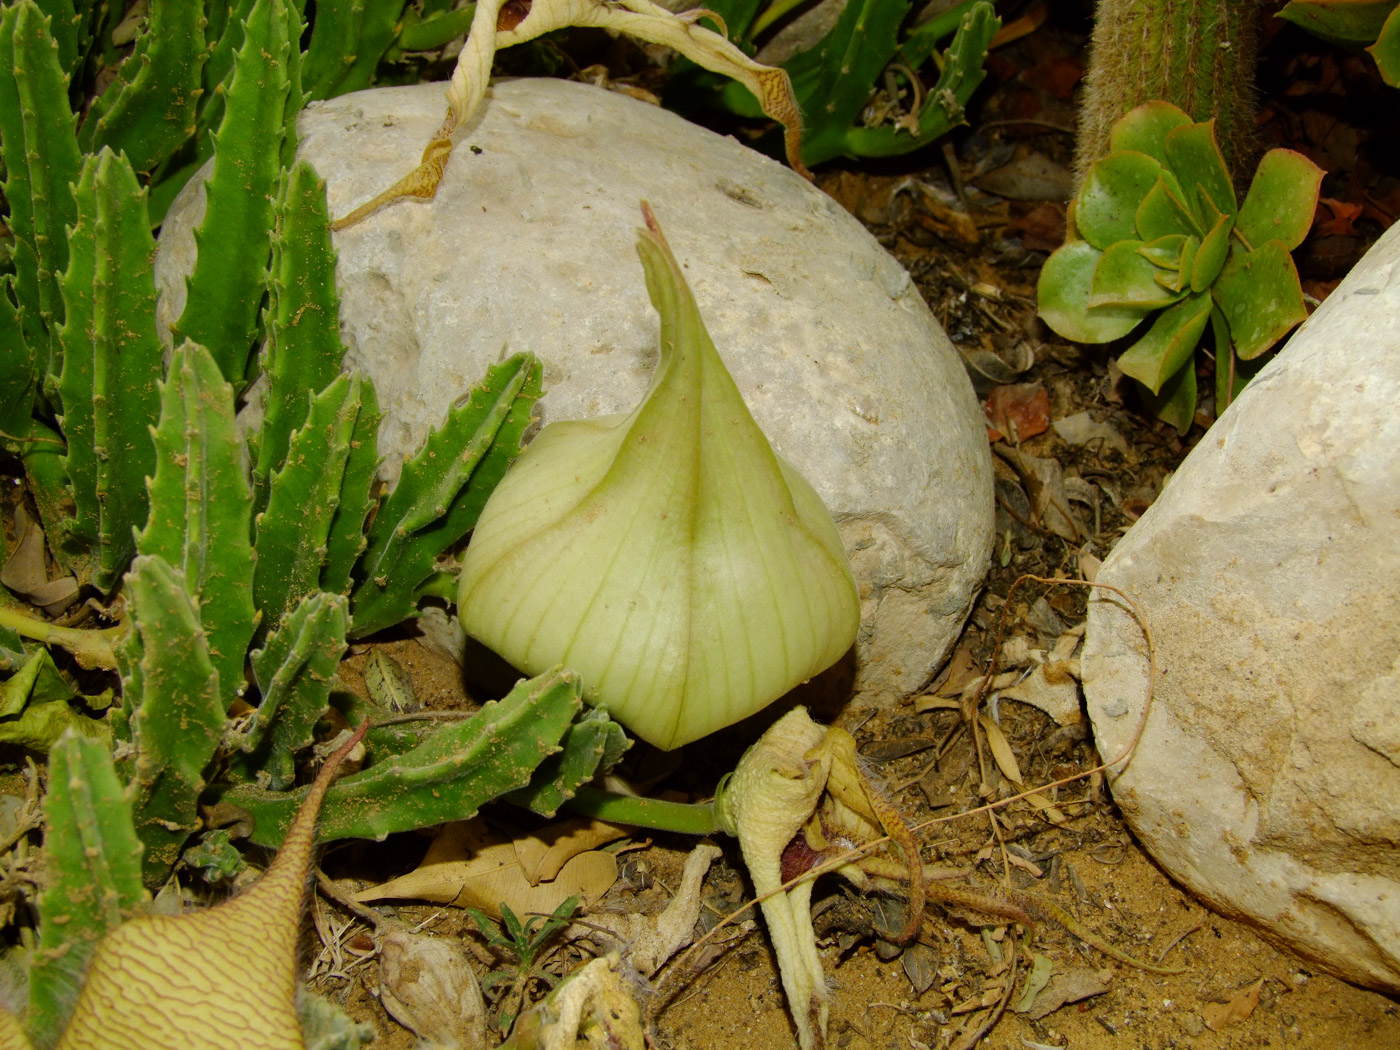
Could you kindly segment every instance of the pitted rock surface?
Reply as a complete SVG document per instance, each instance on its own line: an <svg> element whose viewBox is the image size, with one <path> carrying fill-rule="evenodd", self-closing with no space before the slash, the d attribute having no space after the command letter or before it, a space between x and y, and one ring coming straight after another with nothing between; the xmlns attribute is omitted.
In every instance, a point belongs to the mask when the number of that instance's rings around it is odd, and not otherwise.
<svg viewBox="0 0 1400 1050"><path fill-rule="evenodd" d="M1113 781L1114 796L1142 841L1167 871L1219 910L1257 925L1263 934L1340 977L1394 994L1400 987L1400 513L1400 226L1389 230L1193 450L1160 497L1105 561L1096 580L1120 587L1140 601L1155 637L1160 673L1153 707L1135 757ZM1090 716L1105 759L1120 754L1132 736L1147 689L1146 651L1141 633L1116 598L1092 601L1082 666Z"/></svg>

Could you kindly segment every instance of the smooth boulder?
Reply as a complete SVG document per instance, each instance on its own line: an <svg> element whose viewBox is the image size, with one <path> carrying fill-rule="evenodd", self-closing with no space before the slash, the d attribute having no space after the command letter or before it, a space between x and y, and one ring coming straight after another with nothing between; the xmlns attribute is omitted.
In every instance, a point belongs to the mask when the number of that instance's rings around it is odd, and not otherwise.
<svg viewBox="0 0 1400 1050"><path fill-rule="evenodd" d="M983 421L959 358L900 265L845 210L793 172L737 143L628 96L560 79L495 83L479 118L463 130L434 201L400 200L335 237L346 361L372 376L385 416L380 445L388 478L490 363L511 352L532 351L545 363L544 422L628 411L643 396L657 358L658 328L633 246L643 198L650 202L694 289L709 330L751 409L775 447L799 467L833 511L861 586L863 618L857 653L858 686L874 699L902 697L923 685L958 633L988 561L992 539L992 474ZM444 114L443 84L370 90L311 105L300 118L301 152L327 181L331 213L342 215L410 171ZM202 181L195 179L172 209L162 234L157 269L165 321L179 316L203 203Z"/></svg>
<svg viewBox="0 0 1400 1050"><path fill-rule="evenodd" d="M1113 780L1113 794L1137 834L1166 870L1218 910L1256 925L1264 935L1337 976L1395 994L1400 988L1400 412L1400 225L1389 230L1193 450L1160 497L1105 561L1096 580L1121 588L1140 602L1153 633L1161 675L1137 753ZM1119 755L1132 738L1148 687L1144 636L1116 597L1103 594L1091 603L1082 669L1090 716L1105 760Z"/></svg>

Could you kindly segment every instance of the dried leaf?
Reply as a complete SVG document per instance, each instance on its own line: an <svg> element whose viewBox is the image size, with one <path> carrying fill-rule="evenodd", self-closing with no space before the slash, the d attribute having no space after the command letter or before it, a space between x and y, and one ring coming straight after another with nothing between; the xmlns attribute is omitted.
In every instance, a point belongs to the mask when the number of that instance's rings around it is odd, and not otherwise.
<svg viewBox="0 0 1400 1050"><path fill-rule="evenodd" d="M1225 1002L1208 1002L1202 1006L1201 1015L1205 1024L1210 1030L1218 1032L1224 1028L1247 1020L1258 1006L1264 978L1262 977L1248 987L1238 991Z"/></svg>
<svg viewBox="0 0 1400 1050"><path fill-rule="evenodd" d="M1081 542L1089 536L1089 531L1080 523L1071 510L1062 466L1056 459L1031 456L1016 448L997 445L994 451L1014 468L1027 488L1037 522L1063 538L1075 543Z"/></svg>
<svg viewBox="0 0 1400 1050"><path fill-rule="evenodd" d="M998 385L991 390L984 407L990 441L1004 440L1021 441L1044 433L1049 427L1049 397L1042 383Z"/></svg>
<svg viewBox="0 0 1400 1050"><path fill-rule="evenodd" d="M991 718L985 715L980 715L979 720L987 739L988 745L997 764L1003 775L1018 785L1022 783L1023 778L1016 758L1009 742L1000 728Z"/></svg>
<svg viewBox="0 0 1400 1050"><path fill-rule="evenodd" d="M586 904L597 900L617 879L616 857L584 846L559 866L553 879L532 884L520 862L516 842L492 830L482 818L445 824L417 869L409 874L356 894L356 900L367 901L391 898L410 898L477 908L499 919L503 902L519 915L552 913L567 897L578 895ZM591 822L579 820L553 826L548 830L557 843ZM538 850L536 873L544 872L560 858L559 852L546 861L550 843ZM609 839L619 838L627 833L621 829L613 829ZM588 841L584 835L574 841L580 844Z"/></svg>
<svg viewBox="0 0 1400 1050"><path fill-rule="evenodd" d="M1079 550L1078 557L1081 578L1091 583L1096 580L1097 573L1102 564L1102 559L1090 551L1090 544L1086 544Z"/></svg>
<svg viewBox="0 0 1400 1050"><path fill-rule="evenodd" d="M1070 171L1052 159L1039 152L1030 152L975 177L972 181L978 188L1010 200L1025 201L1068 201L1073 195L1075 178Z"/></svg>
<svg viewBox="0 0 1400 1050"><path fill-rule="evenodd" d="M903 736L888 740L880 741L862 751L862 756L870 762L883 763L891 761L935 747L939 741L935 736L918 735L920 736Z"/></svg>
<svg viewBox="0 0 1400 1050"><path fill-rule="evenodd" d="M0 584L51 614L56 615L68 607L78 596L79 588L77 579L71 575L49 580L47 570L44 533L37 523L24 519L22 507L16 514L16 524L23 530L19 544L0 570Z"/></svg>
<svg viewBox="0 0 1400 1050"><path fill-rule="evenodd" d="M978 716L994 758L1003 775L1012 782L1018 793L1025 790L1019 766L1009 742L1000 728L986 715ZM1025 798L1046 820L1058 825L1068 824L1068 818L1050 800L1040 793L1032 793Z"/></svg>
<svg viewBox="0 0 1400 1050"><path fill-rule="evenodd" d="M1020 340L1005 348L997 348L989 338L980 346L957 346L958 350L967 366L995 383L1009 383L1035 364L1034 350L1028 340ZM974 228L974 243L979 235Z"/></svg>
<svg viewBox="0 0 1400 1050"><path fill-rule="evenodd" d="M921 995L930 988L937 978L938 956L932 948L920 942L916 942L906 947L901 956L901 963L906 976L916 994Z"/></svg>
<svg viewBox="0 0 1400 1050"><path fill-rule="evenodd" d="M371 698L382 707L395 712L416 712L422 707L416 696L412 681L401 665L379 647L375 647L371 652L364 671L365 686Z"/></svg>
<svg viewBox="0 0 1400 1050"><path fill-rule="evenodd" d="M579 820L563 821L549 825L532 834L518 837L512 840L517 862L531 885L555 879L562 868L573 858L629 834L627 829L598 820Z"/></svg>
<svg viewBox="0 0 1400 1050"><path fill-rule="evenodd" d="M1109 423L1094 420L1087 410L1056 421L1053 427L1058 436L1068 443L1073 445L1096 446L1101 456L1103 450L1109 448L1115 449L1124 456L1128 456L1128 445L1122 434Z"/></svg>
<svg viewBox="0 0 1400 1050"><path fill-rule="evenodd" d="M1109 991L1108 981L1112 972L1104 970L1094 971L1080 966L1064 972L1054 974L1031 1008L1024 1015L1033 1020L1045 1017L1064 1005L1082 1000Z"/></svg>
<svg viewBox="0 0 1400 1050"><path fill-rule="evenodd" d="M1039 953L1033 953L1032 958L1032 966L1026 980L1022 996L1013 1008L1016 1012L1025 1013L1032 1009L1039 994L1048 984L1053 974L1053 965L1049 958Z"/></svg>
<svg viewBox="0 0 1400 1050"><path fill-rule="evenodd" d="M463 950L447 940L396 928L379 938L379 998L388 1013L418 1036L423 1043L444 1050L477 1050L486 1046L485 1006L480 988Z"/></svg>
<svg viewBox="0 0 1400 1050"><path fill-rule="evenodd" d="M933 691L941 696L957 696L969 681L979 676L980 667L970 644L962 644L954 653L945 666L939 678L935 683Z"/></svg>
<svg viewBox="0 0 1400 1050"><path fill-rule="evenodd" d="M1319 208L1327 213L1324 217L1320 214L1313 228L1314 236L1355 236L1357 232L1354 226L1355 221L1362 216L1365 207L1361 204L1329 198L1320 198L1318 202Z"/></svg>

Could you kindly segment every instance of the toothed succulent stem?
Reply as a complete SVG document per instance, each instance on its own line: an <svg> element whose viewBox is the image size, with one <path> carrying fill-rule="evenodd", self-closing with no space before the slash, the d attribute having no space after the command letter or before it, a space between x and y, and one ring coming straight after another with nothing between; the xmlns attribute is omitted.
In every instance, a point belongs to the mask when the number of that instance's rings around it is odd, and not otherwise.
<svg viewBox="0 0 1400 1050"><path fill-rule="evenodd" d="M1081 181L1092 164L1108 152L1110 130L1125 114L1147 100L1161 99L1181 107L1197 122L1216 118L1216 136L1231 172L1239 172L1252 151L1255 104L1254 71L1258 42L1255 6L1227 0L1099 0L1078 137L1076 171Z"/></svg>

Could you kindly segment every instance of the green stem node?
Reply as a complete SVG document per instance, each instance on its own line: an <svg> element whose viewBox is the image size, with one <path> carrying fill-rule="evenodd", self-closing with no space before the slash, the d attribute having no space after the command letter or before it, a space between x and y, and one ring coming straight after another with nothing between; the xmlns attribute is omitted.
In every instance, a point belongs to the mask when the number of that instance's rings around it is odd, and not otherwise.
<svg viewBox="0 0 1400 1050"><path fill-rule="evenodd" d="M714 803L692 804L663 801L619 794L595 788L584 786L565 805L569 810L604 821L697 836L710 835L722 830Z"/></svg>

